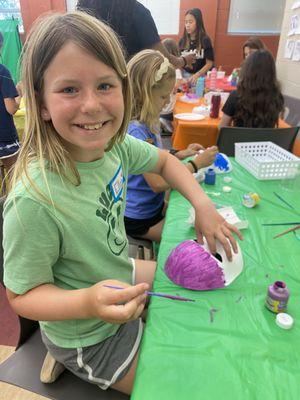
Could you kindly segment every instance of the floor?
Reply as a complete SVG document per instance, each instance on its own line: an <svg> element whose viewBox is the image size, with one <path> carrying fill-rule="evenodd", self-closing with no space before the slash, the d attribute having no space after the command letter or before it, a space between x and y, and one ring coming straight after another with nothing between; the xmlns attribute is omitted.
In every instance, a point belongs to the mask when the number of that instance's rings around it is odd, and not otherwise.
<svg viewBox="0 0 300 400"><path fill-rule="evenodd" d="M42 396L37 395L31 392L21 389L17 387L0 382L0 400L45 400L46 398ZM8 346L0 345L0 363L10 356L13 352L14 351L14 347L12 346Z"/></svg>

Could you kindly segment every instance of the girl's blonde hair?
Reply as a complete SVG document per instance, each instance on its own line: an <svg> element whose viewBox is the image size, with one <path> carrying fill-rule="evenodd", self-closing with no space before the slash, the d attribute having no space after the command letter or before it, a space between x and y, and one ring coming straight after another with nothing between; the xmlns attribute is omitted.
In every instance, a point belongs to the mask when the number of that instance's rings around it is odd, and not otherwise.
<svg viewBox="0 0 300 400"><path fill-rule="evenodd" d="M41 116L41 111L43 99L44 81L44 74L51 62L64 45L70 42L74 43L114 70L120 79L122 86L125 110L122 125L107 147L106 151L110 150L115 142L121 142L125 136L131 112L131 89L122 48L113 30L103 23L93 17L81 12L60 14L52 14L41 18L36 22L27 39L22 54L22 79L26 108L26 114L25 129L21 149L8 190L13 188L20 179L25 183L26 182L42 197L47 201L47 197L40 192L29 175L29 164L33 161L38 161L41 172L47 187L48 187L45 170L45 160L49 168L76 185L80 185L80 177L72 158L65 148L59 135L54 128L51 121L44 121Z"/></svg>
<svg viewBox="0 0 300 400"><path fill-rule="evenodd" d="M175 85L175 69L170 63L165 71L163 64L167 62L165 58L159 51L151 50L143 50L131 58L127 65L129 77L132 83L133 95L132 120L136 120L146 124L153 133L158 133L158 127L159 123L153 97L154 90L162 87L167 80L173 79Z"/></svg>

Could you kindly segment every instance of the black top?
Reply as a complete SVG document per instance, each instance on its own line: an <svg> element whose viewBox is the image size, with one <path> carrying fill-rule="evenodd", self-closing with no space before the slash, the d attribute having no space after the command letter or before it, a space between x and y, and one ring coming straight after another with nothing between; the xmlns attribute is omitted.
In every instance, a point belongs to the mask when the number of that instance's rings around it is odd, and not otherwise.
<svg viewBox="0 0 300 400"><path fill-rule="evenodd" d="M193 74L199 71L203 68L206 63L206 60L214 61L214 51L212 46L211 39L207 36L206 35L203 39L203 44L202 49L200 53L201 58L197 58L195 64L194 62L193 67L192 69L187 67L184 68L186 71ZM190 46L187 48L183 48L183 43L184 39L182 37L179 42L179 46L182 51L196 50L196 43L195 39L190 41Z"/></svg>
<svg viewBox="0 0 300 400"><path fill-rule="evenodd" d="M4 101L5 98L14 98L18 96L18 93L9 71L4 65L0 64L0 142L9 142L13 141L17 139L17 134L12 115L7 112Z"/></svg>
<svg viewBox="0 0 300 400"><path fill-rule="evenodd" d="M156 43L160 42L160 37L157 30L156 26L150 11L137 1L133 11L132 18L131 28L128 33L125 37L121 37L123 44L127 52L128 58L142 50L147 48L151 48Z"/></svg>
<svg viewBox="0 0 300 400"><path fill-rule="evenodd" d="M233 90L230 94L222 109L222 112L228 116L232 118L234 118L235 114L236 114L236 110L238 99L238 94L236 90ZM240 119L234 122L234 126L240 127L244 127L244 125L243 120Z"/></svg>

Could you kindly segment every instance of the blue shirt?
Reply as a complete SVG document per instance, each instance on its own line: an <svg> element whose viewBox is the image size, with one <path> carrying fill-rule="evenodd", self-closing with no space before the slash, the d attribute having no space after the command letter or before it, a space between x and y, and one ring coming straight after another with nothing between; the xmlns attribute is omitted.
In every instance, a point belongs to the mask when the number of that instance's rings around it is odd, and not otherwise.
<svg viewBox="0 0 300 400"><path fill-rule="evenodd" d="M0 64L0 142L9 142L17 140L17 134L12 115L7 112L4 101L5 98L14 98L18 96L18 93L13 81L10 73L8 69L4 65Z"/></svg>
<svg viewBox="0 0 300 400"><path fill-rule="evenodd" d="M125 215L126 217L136 219L146 219L154 217L162 206L164 201L164 193L154 193L150 186L147 183L142 174L140 175L129 175L128 180L126 204ZM135 121L131 121L128 128L128 134L140 140L145 141L157 147L162 148L162 147L159 135L153 134L146 125Z"/></svg>

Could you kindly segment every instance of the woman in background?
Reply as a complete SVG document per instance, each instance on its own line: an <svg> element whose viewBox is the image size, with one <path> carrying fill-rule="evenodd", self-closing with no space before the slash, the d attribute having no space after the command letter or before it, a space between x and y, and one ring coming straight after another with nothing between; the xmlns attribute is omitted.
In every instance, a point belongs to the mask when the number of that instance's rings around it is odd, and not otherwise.
<svg viewBox="0 0 300 400"><path fill-rule="evenodd" d="M78 0L77 9L91 14L97 18L109 24L119 36L127 53L126 58L128 59L135 54L144 49L150 48L160 51L177 69L193 63L195 59L195 55L190 55L182 57L176 57L169 53L162 43L152 16L149 10L136 0Z"/></svg>
<svg viewBox="0 0 300 400"><path fill-rule="evenodd" d="M277 80L275 63L272 54L267 50L257 50L246 58L241 70L240 78L238 83L237 90L231 92L222 110L223 114L219 127L230 126L262 128L270 128L277 127L279 118L284 106L284 100L280 90L280 86Z"/></svg>
<svg viewBox="0 0 300 400"><path fill-rule="evenodd" d="M192 50L196 51L196 60L192 67L186 66L184 68L190 78L190 83L195 83L200 76L204 75L213 67L214 61L214 52L211 41L206 32L201 11L197 8L193 8L188 10L185 15L185 27L183 36L179 42L179 47L183 55Z"/></svg>

